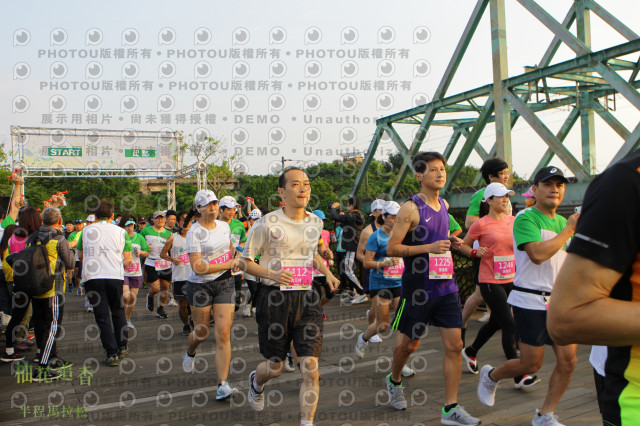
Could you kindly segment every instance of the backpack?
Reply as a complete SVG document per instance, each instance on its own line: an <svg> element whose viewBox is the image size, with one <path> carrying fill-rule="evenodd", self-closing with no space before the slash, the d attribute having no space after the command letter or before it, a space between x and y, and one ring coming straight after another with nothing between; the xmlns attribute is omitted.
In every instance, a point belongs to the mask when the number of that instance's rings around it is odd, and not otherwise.
<svg viewBox="0 0 640 426"><path fill-rule="evenodd" d="M39 240L36 233L34 238L29 238L27 245L22 251L8 255L6 261L13 268L14 292L23 292L32 297L41 296L52 289L54 282L54 276L51 272L49 256L46 246L50 239L49 236L43 240Z"/></svg>

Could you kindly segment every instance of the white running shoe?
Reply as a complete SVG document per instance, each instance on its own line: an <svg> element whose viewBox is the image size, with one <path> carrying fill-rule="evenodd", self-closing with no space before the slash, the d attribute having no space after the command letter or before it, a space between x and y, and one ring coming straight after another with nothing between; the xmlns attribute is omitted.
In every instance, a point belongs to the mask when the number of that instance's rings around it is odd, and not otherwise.
<svg viewBox="0 0 640 426"><path fill-rule="evenodd" d="M351 302L352 305L354 305L366 302L367 300L367 295L365 294L355 296Z"/></svg>
<svg viewBox="0 0 640 426"><path fill-rule="evenodd" d="M402 374L401 372L402 377L411 377L415 375L415 370L414 370L406 365L405 365L402 370Z"/></svg>
<svg viewBox="0 0 640 426"><path fill-rule="evenodd" d="M391 374L389 374L386 379L386 384L388 392L390 405L397 410L407 410L407 402L404 396L404 386L400 385L393 385L390 380Z"/></svg>
<svg viewBox="0 0 640 426"><path fill-rule="evenodd" d="M489 376L489 374L493 369L493 367L487 364L488 365L483 366L480 372L480 379L478 384L477 393L478 397L482 404L486 406L491 407L495 404L495 396L498 385L498 382L493 381Z"/></svg>
<svg viewBox="0 0 640 426"><path fill-rule="evenodd" d="M471 416L462 406L458 405L447 413L445 413L443 408L441 418L441 423L445 425L462 426L473 426L480 425L481 423L480 419Z"/></svg>
<svg viewBox="0 0 640 426"><path fill-rule="evenodd" d="M289 352L286 357L285 364L285 371L290 372L295 372L295 361L293 357L291 352Z"/></svg>
<svg viewBox="0 0 640 426"><path fill-rule="evenodd" d="M485 312L481 317L476 320L479 322L484 323L488 321L490 317L490 313L489 312Z"/></svg>
<svg viewBox="0 0 640 426"><path fill-rule="evenodd" d="M182 366L185 373L190 373L193 371L195 360L195 356L191 357L186 350L183 360Z"/></svg>
<svg viewBox="0 0 640 426"><path fill-rule="evenodd" d="M565 426L558 421L558 417L551 412L544 415L540 415L539 409L536 409L536 413L532 421L532 426Z"/></svg>
<svg viewBox="0 0 640 426"><path fill-rule="evenodd" d="M478 358L469 356L466 352L466 348L462 350L462 354L463 362L469 372L473 374L478 374L478 366L477 359Z"/></svg>
<svg viewBox="0 0 640 426"><path fill-rule="evenodd" d="M253 410L258 411L263 411L264 407L264 392L258 392L255 390L253 385L256 374L256 370L250 373L249 380L249 385L248 400L249 404Z"/></svg>
<svg viewBox="0 0 640 426"><path fill-rule="evenodd" d="M131 319L127 320L127 324L128 328L133 329L135 329L135 327L131 320L129 320Z"/></svg>
<svg viewBox="0 0 640 426"><path fill-rule="evenodd" d="M362 333L357 337L357 342L355 346L355 354L358 359L362 359L363 358L365 354L365 350L368 344L369 343L364 340L364 333Z"/></svg>
<svg viewBox="0 0 640 426"><path fill-rule="evenodd" d="M177 302L176 302L174 298L171 298L167 304L168 306L172 306L175 307L179 306Z"/></svg>
<svg viewBox="0 0 640 426"><path fill-rule="evenodd" d="M229 382L223 382L218 386L216 394L216 400L220 401L228 398L232 396L232 394L237 390L235 389L230 387L228 383Z"/></svg>
<svg viewBox="0 0 640 426"><path fill-rule="evenodd" d="M373 336L369 339L370 344L371 343L382 343L382 338L377 334Z"/></svg>

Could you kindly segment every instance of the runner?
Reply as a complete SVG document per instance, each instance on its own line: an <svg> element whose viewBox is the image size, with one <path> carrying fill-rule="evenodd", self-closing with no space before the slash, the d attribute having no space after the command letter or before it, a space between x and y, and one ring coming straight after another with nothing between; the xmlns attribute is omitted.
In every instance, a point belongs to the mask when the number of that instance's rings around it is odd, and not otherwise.
<svg viewBox="0 0 640 426"><path fill-rule="evenodd" d="M75 222L74 231L68 236L68 240L70 249L73 249L75 256L75 266L73 276L77 290L77 295L84 295L84 287L80 284L82 284L82 264L78 256L78 251L76 247L82 236L82 231L85 225L82 219L76 219ZM83 305L83 308L88 308L89 306L88 301L85 297Z"/></svg>
<svg viewBox="0 0 640 426"><path fill-rule="evenodd" d="M338 202L331 205L330 216L332 220L341 222L343 230L342 235L341 246L346 252L343 261L342 268L347 279L347 287L357 293L353 300L358 300L359 304L366 300L364 289L355 272L356 264L356 254L358 247L359 239L363 226L364 220L359 210L361 201L354 196L349 198L348 205L348 212L342 215L338 209L340 205Z"/></svg>
<svg viewBox="0 0 640 426"><path fill-rule="evenodd" d="M124 268L123 301L124 301L125 317L127 321L127 327L133 329L135 327L131 320L131 317L136 303L139 290L142 286L143 280L141 257L145 257L149 255L149 247L144 237L134 231L136 221L132 215L128 214L121 218L119 225L126 231L130 239L132 250L132 262Z"/></svg>
<svg viewBox="0 0 640 426"><path fill-rule="evenodd" d="M502 330L502 347L507 360L517 358L515 342L515 332L513 316L507 299L513 287L513 278L515 274L515 261L513 249L513 216L508 215L509 205L509 196L513 196L516 192L508 190L502 183L491 183L486 187L484 201L490 208L489 213L474 223L464 239L460 251L467 256L481 259L479 274L479 287L483 297L491 311L490 319L481 328L472 345L462 350L462 356L467 370L474 374L478 373L477 353L483 346L498 330ZM516 389L533 386L537 381L536 377L525 375L514 378ZM477 240L479 246L476 250L472 248Z"/></svg>
<svg viewBox="0 0 640 426"><path fill-rule="evenodd" d="M199 190L195 197L195 205L200 215L199 220L191 226L186 237L187 252L190 260L191 270L186 283L182 287L182 291L186 296L191 309L195 329L189 334L188 347L183 359L183 370L188 373L193 371L195 361L196 349L209 335L211 314L215 314L214 336L216 344L215 361L218 384L216 395L217 401L229 398L234 392L227 381L231 355L230 333L234 312L234 281L230 270L238 270L238 259L232 258L234 247L231 241L231 233L229 227L225 222L217 220L219 207L216 195L211 190ZM190 212L188 216L193 216L196 212Z"/></svg>
<svg viewBox="0 0 640 426"><path fill-rule="evenodd" d="M560 271L553 292L552 301L549 305L548 326L552 338L559 344L574 343L604 345L609 346L596 350L604 352L598 358L606 358L603 371L602 414L605 425L636 425L640 416L640 407L638 403L640 380L637 373L639 336L640 332L637 319L639 308L637 290L640 283L640 228L638 222L640 215L640 151L636 151L612 166L594 179L587 189L575 235L568 250L569 254Z"/></svg>
<svg viewBox="0 0 640 426"><path fill-rule="evenodd" d="M167 239L171 236L171 232L164 228L165 220L164 211L156 211L153 216L153 226L144 228L140 233L145 239L150 249L149 254L145 261L146 280L150 288L147 297L146 307L149 312L153 312L154 308L154 298L156 294L160 293L159 300L159 305L156 312L156 316L164 320L168 317L164 310L164 308L168 300L169 287L171 282L171 263L160 258L160 253Z"/></svg>
<svg viewBox="0 0 640 426"><path fill-rule="evenodd" d="M192 210L190 215L185 212L179 214L176 226L178 231L173 233L167 240L160 254L161 258L172 262L172 281L175 297L179 302L179 315L183 325L182 334L188 336L191 331L191 327L189 323L190 310L186 296L183 291L183 287L191 272L190 260L187 251L186 237L191 225L191 221L196 211Z"/></svg>
<svg viewBox="0 0 640 426"><path fill-rule="evenodd" d="M243 316L246 317L255 316L256 310L257 296L259 289L259 280L255 276L245 273L245 279L247 283L248 289L245 301L245 306L243 310ZM247 221L247 233L249 231L258 219L262 217L262 212L256 208L249 213L249 218ZM257 263L260 257L259 255L253 260ZM252 204L252 199L248 199L248 203Z"/></svg>
<svg viewBox="0 0 640 426"><path fill-rule="evenodd" d="M463 407L458 404L458 388L461 376L461 353L462 349L461 328L462 324L460 300L456 283L453 277L453 263L449 249L459 247L463 241L456 237L449 237L448 203L438 196L446 181L446 159L438 152L422 152L413 157L412 164L421 187L421 191L404 204L398 213L387 247L387 254L392 257L402 257L406 266L402 276L402 288L401 303L393 323L393 328L403 334L401 342L394 350L392 369L386 380L390 403L396 410L403 410L407 408L401 374L410 354L416 351L428 324L438 327L444 346L443 369L445 381L445 400L440 420L445 424L462 425L478 425L480 420L469 415Z"/></svg>
<svg viewBox="0 0 640 426"><path fill-rule="evenodd" d="M513 306L516 334L519 339L520 359L512 359L495 369L489 365L482 366L477 392L480 400L486 406L494 406L497 387L500 380L534 373L543 365L545 345L552 345L556 357L556 364L549 382L549 388L544 402L533 418L532 425L560 425L553 412L567 388L571 379L576 362L576 345L563 346L555 343L551 340L546 327L547 305L557 274L566 256L565 244L573 234L580 213L576 213L567 220L555 212L564 198L566 179L561 170L551 165L541 169L536 173L533 186L537 201L535 206L522 211L517 215L514 224L514 250L516 266L513 290L506 301Z"/></svg>
<svg viewBox="0 0 640 426"><path fill-rule="evenodd" d="M234 246L233 255L234 258L239 258L241 254L247 239L246 231L243 224L239 220L234 217L237 212L237 208L240 206L232 196L226 196L220 199L220 220L228 224L231 231L231 239ZM232 272L234 280L235 290L235 311L237 311L241 303L242 293L243 271Z"/></svg>
<svg viewBox="0 0 640 426"><path fill-rule="evenodd" d="M491 183L501 183L507 187L511 175L508 164L504 160L493 157L487 160L481 166L480 171L484 180L487 185ZM473 282L475 283L475 288L474 292L465 302L462 314L463 324L462 335L463 345L465 341L466 326L469 319L483 301L482 295L478 286L478 276L480 264L480 259L476 258L473 262L472 267ZM468 231L473 224L480 218L481 214L482 201L484 197L485 188L481 188L472 196L465 220L465 227ZM487 312L478 320L481 322L487 322L490 314ZM511 204L509 204L510 208L508 215L511 215ZM488 208L483 213L487 214ZM475 246L472 248L476 249L479 247Z"/></svg>
<svg viewBox="0 0 640 426"><path fill-rule="evenodd" d="M263 287L260 291L256 316L260 351L267 360L258 365L249 377L248 402L255 411L264 410L264 386L269 380L280 376L284 369L284 363L291 341L300 360L302 379L299 395L302 425L312 425L319 396L318 371L318 358L321 354L323 320L319 289L312 285L312 271L314 267L326 276L327 283L333 292L337 287L338 281L326 267L317 251L318 241L321 235L322 223L318 217L305 211L311 192L309 178L305 172L297 168L288 168L279 176L278 191L284 202L284 207L261 218L251 229L243 255L243 268L252 275L262 278ZM259 265L252 261L258 254L262 254Z"/></svg>
<svg viewBox="0 0 640 426"><path fill-rule="evenodd" d="M178 232L177 225L178 213L174 210L170 209L165 211L165 229L171 232L172 234ZM165 306L178 306L178 304L175 300L174 295L174 280L172 276L172 281L169 288L169 298ZM174 264L170 261L171 266L173 271Z"/></svg>

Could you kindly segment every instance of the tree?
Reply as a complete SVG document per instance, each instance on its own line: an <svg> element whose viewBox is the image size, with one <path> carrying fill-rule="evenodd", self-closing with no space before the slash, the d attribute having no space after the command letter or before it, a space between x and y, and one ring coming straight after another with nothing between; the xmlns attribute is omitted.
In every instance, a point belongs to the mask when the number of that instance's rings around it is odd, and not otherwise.
<svg viewBox="0 0 640 426"><path fill-rule="evenodd" d="M217 194L224 193L226 196L228 191L224 190L224 186L230 182L232 178L240 172L246 171L244 165L237 156L230 156L225 148L224 150L220 139L200 134L201 135L188 135L193 139L191 143L183 143L179 149L183 152L188 151L195 157L198 163L203 162L206 164L206 175L207 179L206 186L211 189Z"/></svg>

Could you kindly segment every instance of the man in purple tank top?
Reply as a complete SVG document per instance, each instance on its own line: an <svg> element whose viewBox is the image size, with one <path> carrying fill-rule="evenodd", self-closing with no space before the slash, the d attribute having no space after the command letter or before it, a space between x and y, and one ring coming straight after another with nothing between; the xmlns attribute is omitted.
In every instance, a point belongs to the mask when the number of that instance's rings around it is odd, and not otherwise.
<svg viewBox="0 0 640 426"><path fill-rule="evenodd" d="M413 158L412 164L416 177L421 184L421 191L401 206L388 243L387 252L389 256L404 258L405 268L402 277L402 295L392 327L401 334L402 339L394 351L392 369L386 380L391 405L399 411L407 408L401 374L402 370L410 355L415 352L428 325L439 328L444 347L443 369L445 381L445 399L441 418L442 424L455 425L479 425L480 420L470 415L458 403L457 395L461 374L461 353L463 346L461 335L462 320L459 293L453 274L453 264L450 249L460 247L462 240L456 237L449 237L448 203L438 196L446 181L446 159L438 152L420 152Z"/></svg>

